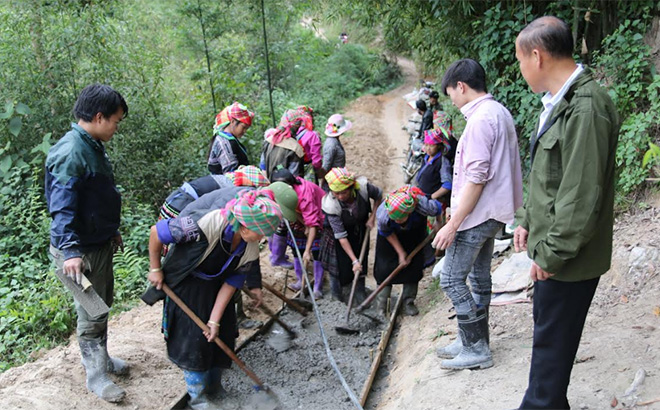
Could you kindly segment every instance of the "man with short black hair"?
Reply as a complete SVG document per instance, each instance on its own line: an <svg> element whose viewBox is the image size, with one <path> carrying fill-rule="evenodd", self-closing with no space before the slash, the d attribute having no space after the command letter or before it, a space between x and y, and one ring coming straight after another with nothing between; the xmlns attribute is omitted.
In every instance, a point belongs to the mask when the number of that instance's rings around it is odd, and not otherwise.
<svg viewBox="0 0 660 410"><path fill-rule="evenodd" d="M448 346L437 348L437 355L448 360L443 360L440 367L450 369L484 369L493 365L489 344L488 316L492 287L490 271L495 235L507 224L513 223L515 210L522 205L522 181L517 139L513 118L507 109L487 93L485 70L476 60L462 59L449 66L443 77L441 89L466 118L467 122L456 151L451 199L451 218L437 234L433 242L434 247L446 250L440 283L443 290L452 301L456 312L459 330L457 339ZM468 277L471 283L471 290L466 284Z"/></svg>
<svg viewBox="0 0 660 410"><path fill-rule="evenodd" d="M108 306L112 306L114 281L113 274L113 255L117 248L123 246L121 236L118 230L120 222L121 196L115 184L112 167L103 146L114 136L119 124L128 113L128 108L123 96L109 86L100 84L92 84L83 89L74 106L73 113L78 122L72 124L72 129L51 148L46 159L45 194L52 219L50 231L50 252L57 267L79 284L84 273L94 289ZM123 360L107 356L107 314L92 318L74 298L77 315L77 335L86 376L87 388L102 399L111 402L120 402L126 393L108 377L107 373L122 374L128 373L128 366Z"/></svg>
<svg viewBox="0 0 660 410"><path fill-rule="evenodd" d="M536 130L531 137L530 152L532 161L526 205L517 212L518 226L513 234L516 251L525 250L533 261L530 275L534 283L534 324L533 347L528 387L520 407L524 409L569 409L567 391L573 364L588 311L601 275L609 269L611 260L616 147L618 138L619 118L615 107L606 91L594 81L590 70L573 61L573 41L569 25L555 17L547 16L535 20L522 30L516 41L516 55L523 76L534 93L546 93L542 99L543 107Z"/></svg>
<svg viewBox="0 0 660 410"><path fill-rule="evenodd" d="M433 112L427 106L426 102L422 100L417 100L416 103L417 112L422 116L422 119L419 132L417 137L423 140L423 135L424 131L428 130L433 128Z"/></svg>

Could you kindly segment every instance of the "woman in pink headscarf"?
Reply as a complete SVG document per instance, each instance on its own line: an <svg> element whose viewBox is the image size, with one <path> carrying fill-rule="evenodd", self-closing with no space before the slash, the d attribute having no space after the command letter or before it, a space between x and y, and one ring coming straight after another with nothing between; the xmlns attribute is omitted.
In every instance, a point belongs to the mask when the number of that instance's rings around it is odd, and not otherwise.
<svg viewBox="0 0 660 410"><path fill-rule="evenodd" d="M233 171L241 165L249 165L247 150L239 140L245 133L252 124L254 113L250 111L242 104L235 102L233 104L225 108L217 115L213 131L214 135L208 158L208 168L211 174L222 174Z"/></svg>

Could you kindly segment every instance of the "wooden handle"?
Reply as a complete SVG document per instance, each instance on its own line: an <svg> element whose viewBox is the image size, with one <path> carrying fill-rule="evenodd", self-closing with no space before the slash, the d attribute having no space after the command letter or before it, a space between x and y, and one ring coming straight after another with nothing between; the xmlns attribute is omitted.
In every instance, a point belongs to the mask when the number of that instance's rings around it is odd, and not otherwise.
<svg viewBox="0 0 660 410"><path fill-rule="evenodd" d="M358 278L359 278L360 272L355 272L348 303L346 318L346 324L348 324L350 317L350 313L352 306L354 294ZM362 267L363 260L370 240L369 236L371 228L367 227L363 240L359 258L358 262Z"/></svg>
<svg viewBox="0 0 660 410"><path fill-rule="evenodd" d="M206 332L211 332L206 324L169 288L169 286L163 283L162 289L172 301L187 314L189 318L197 324L199 328ZM213 340L260 388L264 387L260 379L249 369L246 366L235 354L229 347L216 336Z"/></svg>
<svg viewBox="0 0 660 410"><path fill-rule="evenodd" d="M288 333L295 336L295 332L285 323L273 312L266 306L263 304L259 306L262 311L276 322ZM245 287L241 289L251 300L256 300L256 297L249 292Z"/></svg>
<svg viewBox="0 0 660 410"><path fill-rule="evenodd" d="M361 305L356 308L358 312L364 310L382 290L386 286L388 286L391 281L408 265L399 264L389 276L379 285L377 289L373 291ZM417 253L423 249L434 237L439 230L434 228L430 234L406 257L406 262L409 264Z"/></svg>
<svg viewBox="0 0 660 410"><path fill-rule="evenodd" d="M295 310L303 316L307 316L307 311L298 304L285 296L271 285L262 281L262 286L289 306Z"/></svg>

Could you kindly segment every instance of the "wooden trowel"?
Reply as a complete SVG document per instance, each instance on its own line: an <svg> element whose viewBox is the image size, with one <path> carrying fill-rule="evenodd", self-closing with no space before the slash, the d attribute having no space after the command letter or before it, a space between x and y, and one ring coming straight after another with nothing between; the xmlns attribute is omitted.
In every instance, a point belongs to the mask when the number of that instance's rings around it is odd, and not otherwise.
<svg viewBox="0 0 660 410"><path fill-rule="evenodd" d="M100 296L94 290L91 283L83 273L82 278L82 283L78 284L60 269L55 271L57 277L62 283L73 295L75 299L85 310L90 316L94 318L108 313L110 309Z"/></svg>

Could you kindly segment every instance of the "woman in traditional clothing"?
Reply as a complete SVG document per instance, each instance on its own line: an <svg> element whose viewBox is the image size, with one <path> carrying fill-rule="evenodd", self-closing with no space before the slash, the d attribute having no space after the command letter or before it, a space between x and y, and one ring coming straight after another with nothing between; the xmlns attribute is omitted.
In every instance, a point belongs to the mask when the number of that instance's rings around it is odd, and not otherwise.
<svg viewBox="0 0 660 410"><path fill-rule="evenodd" d="M288 287L296 291L301 289L303 271L303 267L308 265L313 260L314 282L314 298L322 298L323 273L323 265L319 259L320 239L321 230L323 226L324 216L322 209L322 200L325 193L319 186L298 176L294 176L288 169L280 168L273 172L271 179L274 183L280 181L289 184L294 190L298 198L297 221L291 225L294 237L287 234L288 230L284 225L280 226L275 236L285 237L288 245L292 248L294 256L294 265L297 281ZM296 256L295 247L302 255L303 265Z"/></svg>
<svg viewBox="0 0 660 410"><path fill-rule="evenodd" d="M320 257L325 269L329 274L332 296L336 300L343 300L342 287L352 283L355 273L360 273L356 287L355 299L357 304L361 303L366 297L365 288L365 278L367 273L368 259L368 246L361 264L359 258L362 243L365 238L367 227L374 228L376 213L371 211L378 208L382 200L382 190L370 183L363 177L357 178L345 168L332 168L325 176L330 192L323 197L323 210L326 216L326 221L321 240L321 248Z"/></svg>
<svg viewBox="0 0 660 410"><path fill-rule="evenodd" d="M247 151L245 147L240 141L241 138L252 124L254 113L250 111L242 104L236 102L225 108L217 115L213 131L214 135L209 152L208 163L208 168L211 174L222 174L233 171L241 165L248 165L249 161Z"/></svg>
<svg viewBox="0 0 660 410"><path fill-rule="evenodd" d="M378 230L374 271L374 276L378 284L382 283L389 275L393 271L401 264L407 265L393 280L391 284L404 284L402 293L404 314L411 316L417 315L419 312L414 302L417 295L418 285L423 276L424 262L424 252L418 252L408 264L406 260L409 253L425 239L427 235L426 225L427 217L431 216L436 217L442 213L442 205L439 201L427 198L419 188L406 185L387 195L384 201L378 208L376 217ZM384 314L392 288L389 284L378 294L377 303L377 309Z"/></svg>
<svg viewBox="0 0 660 410"><path fill-rule="evenodd" d="M323 159L322 166L325 171L328 171L333 168L343 168L346 164L346 154L339 138L353 127L351 121L345 120L341 114L334 114L328 118L325 130L325 134L327 137L323 146Z"/></svg>
<svg viewBox="0 0 660 410"><path fill-rule="evenodd" d="M222 369L230 366L231 360L213 341L216 335L233 350L236 336L236 318L233 304L229 303L235 291L243 286L251 264L258 263L259 251L259 241L263 236L272 234L282 220L282 211L273 199L270 191L245 191L228 203L225 208L198 209L188 215L159 221L151 230L149 242L150 272L147 279L159 290L165 282L195 314L207 323L210 332L202 332L190 318L167 297L164 308L163 327L169 359L183 370L192 408L205 408L209 403L209 396L220 391L221 385L220 377ZM163 244L173 244L161 265L160 251Z"/></svg>
<svg viewBox="0 0 660 410"><path fill-rule="evenodd" d="M278 127L269 129L265 133L264 137L265 139L262 151L261 160L261 168L265 170L269 179L277 166L282 166L287 169L295 176L303 176L304 172L305 156L306 154L302 144L295 137L301 129L313 129L313 118L310 111L306 107L302 106L295 109L287 110L281 119Z"/></svg>

